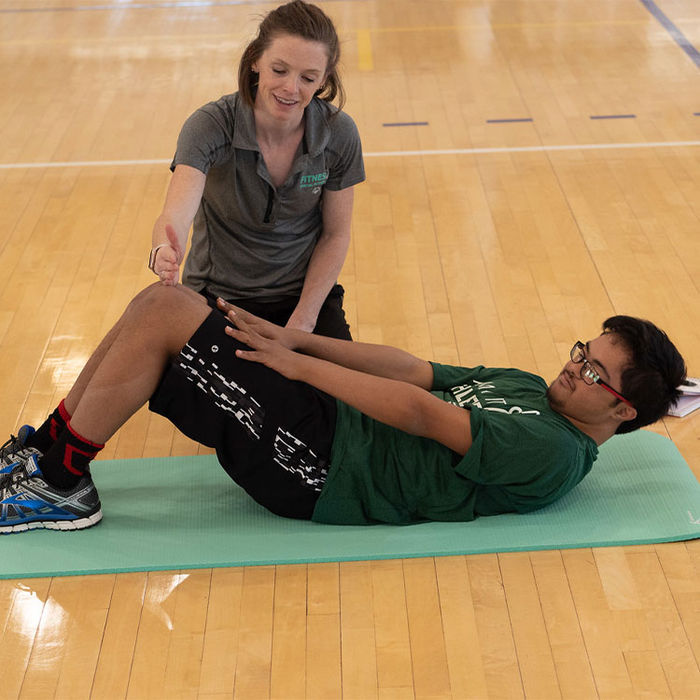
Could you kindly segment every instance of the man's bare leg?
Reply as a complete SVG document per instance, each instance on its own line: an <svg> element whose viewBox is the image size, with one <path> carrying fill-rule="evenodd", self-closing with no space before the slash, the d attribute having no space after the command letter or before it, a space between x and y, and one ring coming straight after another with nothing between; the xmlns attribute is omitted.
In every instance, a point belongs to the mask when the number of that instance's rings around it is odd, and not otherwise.
<svg viewBox="0 0 700 700"><path fill-rule="evenodd" d="M66 398L65 405L71 416L71 427L82 436L96 443L105 443L122 424L148 400L156 388L169 361L177 354L211 311L202 296L182 286L170 287L157 283L140 292L131 302L120 319L105 337L86 364Z"/></svg>
<svg viewBox="0 0 700 700"><path fill-rule="evenodd" d="M129 305L120 319L93 354L64 402L63 427L52 421L61 404L38 430L51 437L44 448L29 443L12 453L22 457L2 479L2 509L0 513L0 529L1 533L20 532L39 527L74 530L92 526L102 518L100 499L90 476L89 464L106 441L154 392L170 360L175 357L211 311L203 298L190 290L156 284L141 292Z"/></svg>

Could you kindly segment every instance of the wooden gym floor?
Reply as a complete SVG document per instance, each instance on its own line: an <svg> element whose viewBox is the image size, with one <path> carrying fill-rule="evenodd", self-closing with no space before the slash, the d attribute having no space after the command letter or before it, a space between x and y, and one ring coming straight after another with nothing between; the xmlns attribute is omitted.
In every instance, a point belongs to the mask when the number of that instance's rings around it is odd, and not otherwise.
<svg viewBox="0 0 700 700"><path fill-rule="evenodd" d="M551 378L559 371L574 340L594 336L606 316L625 313L652 318L677 342L695 376L700 372L700 17L696 0L342 0L319 3L335 20L343 39L347 108L359 126L366 154L367 182L357 188L352 248L342 275L354 337L396 345L445 362L519 366ZM700 539L689 543L410 560L0 581L0 698L382 698L700 698ZM90 352L133 294L153 279L145 267L151 227L162 203L179 126L195 107L235 89L236 63L261 14L275 5L249 0L0 0L0 426L6 435L25 422L38 424L65 393ZM104 458L197 454L201 449L143 410L107 445ZM667 419L652 428L672 439L700 478L700 411L685 419Z"/></svg>

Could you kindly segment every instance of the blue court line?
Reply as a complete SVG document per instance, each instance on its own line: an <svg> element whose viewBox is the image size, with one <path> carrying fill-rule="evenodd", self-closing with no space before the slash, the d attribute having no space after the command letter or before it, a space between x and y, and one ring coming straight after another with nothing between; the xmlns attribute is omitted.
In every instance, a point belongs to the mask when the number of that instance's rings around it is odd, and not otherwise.
<svg viewBox="0 0 700 700"><path fill-rule="evenodd" d="M696 66L700 68L700 53L677 27L662 11L653 0L639 0L646 8L665 29L682 50L689 56Z"/></svg>
<svg viewBox="0 0 700 700"><path fill-rule="evenodd" d="M531 122L534 120L531 118L510 118L506 119L487 119L485 123L508 123L527 122Z"/></svg>
<svg viewBox="0 0 700 700"><path fill-rule="evenodd" d="M614 114L610 115L593 115L589 116L590 120L613 119L627 119L636 118L636 114Z"/></svg>
<svg viewBox="0 0 700 700"><path fill-rule="evenodd" d="M161 9L211 7L268 4L268 0L175 0L171 2L155 3L141 3L125 5L117 4L64 6L52 7L8 8L0 8L0 14L22 13L56 12L77 11L102 11L144 9ZM327 2L340 2L346 0L323 0Z"/></svg>
<svg viewBox="0 0 700 700"><path fill-rule="evenodd" d="M420 121L416 122L406 122L384 123L381 125L384 127L391 127L414 126L427 126L429 123L426 121Z"/></svg>

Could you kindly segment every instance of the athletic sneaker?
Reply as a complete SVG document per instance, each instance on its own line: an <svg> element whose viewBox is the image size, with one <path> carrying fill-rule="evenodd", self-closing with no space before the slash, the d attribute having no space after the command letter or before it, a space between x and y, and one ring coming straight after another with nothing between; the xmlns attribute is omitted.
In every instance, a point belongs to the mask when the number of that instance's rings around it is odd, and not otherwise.
<svg viewBox="0 0 700 700"><path fill-rule="evenodd" d="M0 448L0 475L4 474L8 474L17 466L26 462L30 455L37 451L25 446L26 441L35 431L33 427L28 425L23 425L20 429L17 436L11 435L9 439Z"/></svg>
<svg viewBox="0 0 700 700"><path fill-rule="evenodd" d="M89 475L83 477L75 487L65 490L56 489L44 481L36 460L41 456L35 449L26 462L15 467L11 473L0 478L0 535L40 528L60 530L75 530L87 528L99 522L102 517L101 506L97 491Z"/></svg>

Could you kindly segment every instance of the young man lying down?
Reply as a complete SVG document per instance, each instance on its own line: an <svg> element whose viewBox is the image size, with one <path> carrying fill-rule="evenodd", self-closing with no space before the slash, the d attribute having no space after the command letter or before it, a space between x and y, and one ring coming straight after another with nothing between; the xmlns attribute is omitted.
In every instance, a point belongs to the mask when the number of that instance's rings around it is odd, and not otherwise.
<svg viewBox="0 0 700 700"><path fill-rule="evenodd" d="M121 425L146 402L191 438L214 449L223 468L251 497L277 515L337 524L408 523L429 520L469 521L481 515L532 511L555 501L581 481L595 462L599 445L617 433L629 432L660 419L677 398L676 388L685 376L685 362L667 336L650 322L622 315L606 319L600 336L573 345L569 359L549 387L541 377L516 369L448 366L425 361L396 348L332 339L274 325L220 301L218 311L189 289L154 284L136 296L90 358L68 394L38 429L25 426L5 444L0 455L0 533L12 533L37 528L76 530L96 524L103 517L99 497L89 471L90 462Z"/></svg>

